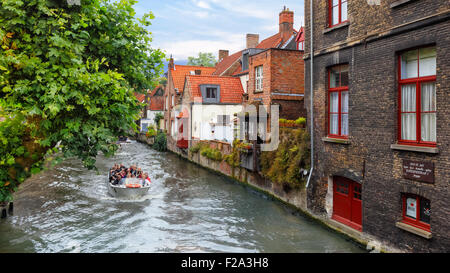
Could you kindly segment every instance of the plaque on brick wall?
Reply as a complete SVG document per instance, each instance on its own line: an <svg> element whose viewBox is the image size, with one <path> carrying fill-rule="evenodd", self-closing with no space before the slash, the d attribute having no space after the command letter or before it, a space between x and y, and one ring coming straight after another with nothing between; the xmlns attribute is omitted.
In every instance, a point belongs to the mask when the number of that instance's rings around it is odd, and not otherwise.
<svg viewBox="0 0 450 273"><path fill-rule="evenodd" d="M434 163L430 162L423 162L407 160L403 160L403 176L404 178L423 182L430 183L434 183Z"/></svg>

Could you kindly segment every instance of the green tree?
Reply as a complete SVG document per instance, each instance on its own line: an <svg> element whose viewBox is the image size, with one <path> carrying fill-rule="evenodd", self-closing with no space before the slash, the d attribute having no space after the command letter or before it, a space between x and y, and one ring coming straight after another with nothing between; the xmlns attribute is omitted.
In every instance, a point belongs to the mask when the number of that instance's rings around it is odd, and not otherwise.
<svg viewBox="0 0 450 273"><path fill-rule="evenodd" d="M150 48L151 34L146 28L154 17L151 12L139 19L135 18L134 0L122 0L112 3L106 0L81 0L81 5L68 5L66 1L54 0L1 0L0 6L0 201L12 201L12 194L27 177L41 170L46 158L53 158L55 153L61 154L61 159L67 157L79 157L88 169L95 169L95 157L101 152L109 157L118 149L114 143L118 136L127 134L130 130L136 130L135 120L139 118L141 107L133 94L153 87L153 81L162 73L164 53Z"/></svg>
<svg viewBox="0 0 450 273"><path fill-rule="evenodd" d="M210 67L214 67L217 61L215 57L214 57L212 53L204 53L200 52L196 58L194 57L188 57L188 64L186 65L201 66Z"/></svg>

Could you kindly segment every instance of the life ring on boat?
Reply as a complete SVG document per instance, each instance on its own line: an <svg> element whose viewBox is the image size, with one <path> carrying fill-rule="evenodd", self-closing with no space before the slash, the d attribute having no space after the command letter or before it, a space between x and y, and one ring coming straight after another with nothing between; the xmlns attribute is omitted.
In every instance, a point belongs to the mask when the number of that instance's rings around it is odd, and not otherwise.
<svg viewBox="0 0 450 273"><path fill-rule="evenodd" d="M129 188L141 188L141 185L137 184L127 184L126 187Z"/></svg>

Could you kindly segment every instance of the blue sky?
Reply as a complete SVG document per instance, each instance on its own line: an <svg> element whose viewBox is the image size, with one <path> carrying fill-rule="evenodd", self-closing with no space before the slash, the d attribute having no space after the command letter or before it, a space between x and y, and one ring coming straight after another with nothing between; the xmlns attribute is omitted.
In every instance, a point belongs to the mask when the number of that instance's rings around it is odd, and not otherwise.
<svg viewBox="0 0 450 273"><path fill-rule="evenodd" d="M190 56L197 56L198 52L210 52L217 56L219 49L229 50L231 54L245 48L245 38L247 33L260 34L260 41L278 32L279 13L285 6L294 12L294 28L298 29L304 22L304 0L196 0L171 0L167 1L145 0L140 0L135 7L137 18L150 11L157 17L152 21L152 25L149 29L153 34L152 48L161 48L169 57L172 53L176 63L185 60Z"/></svg>

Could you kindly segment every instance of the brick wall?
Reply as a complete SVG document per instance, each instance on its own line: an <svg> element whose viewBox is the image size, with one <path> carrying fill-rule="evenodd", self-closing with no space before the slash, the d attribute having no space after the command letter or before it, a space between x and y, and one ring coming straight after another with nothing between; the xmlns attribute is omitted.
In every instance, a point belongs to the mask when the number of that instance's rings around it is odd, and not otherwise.
<svg viewBox="0 0 450 273"><path fill-rule="evenodd" d="M382 5L366 8L367 1L349 1L350 26L323 33L324 26L319 24L315 26L315 42L316 55L314 59L314 122L308 121L308 124L314 124L315 171L308 192L308 208L317 213L325 213L325 199L330 178L336 175L348 177L362 184L362 219L363 232L375 236L380 240L410 252L447 252L450 248L450 207L448 200L450 193L450 97L448 93L450 86L450 26L448 18L421 26L415 23L415 28L394 33L387 30L394 25L408 22L437 13L448 7L448 1L413 1L392 10L386 1L381 1ZM399 51L434 44L437 50L437 79L436 83L437 105L437 142L438 154L393 150L390 145L397 143L398 125L398 106L397 59ZM328 104L327 97L328 67L344 63L349 63L349 138L347 144L326 142L322 139L327 136L327 115ZM431 239L427 239L396 227L396 223L402 220L402 193L410 193L419 195L431 200ZM402 178L402 162L407 159L435 163L435 184L429 184ZM345 31L355 35L364 34L363 20L367 20L365 24L367 31L374 29L387 31L387 36L352 45L347 45L340 48L331 46L347 38L339 36ZM309 82L310 60L308 56L305 61L306 81L305 105L310 113ZM326 1L319 1L315 13L318 17L315 21L323 20ZM305 1L305 11L309 13L309 2ZM381 9L388 13L378 18ZM309 46L309 33L305 44ZM308 13L304 22L309 23Z"/></svg>
<svg viewBox="0 0 450 273"><path fill-rule="evenodd" d="M304 95L304 69L303 52L295 50L270 49L250 57L249 62L249 83L248 87L249 103L259 99L264 105L277 104L281 105L280 114L280 118L296 119L301 116L305 116L305 113L302 96L288 96L274 95L274 93L279 94L289 94ZM255 68L262 65L263 67L263 92L255 92Z"/></svg>

